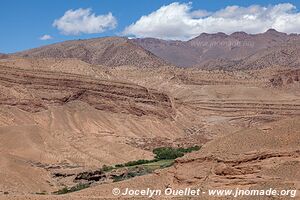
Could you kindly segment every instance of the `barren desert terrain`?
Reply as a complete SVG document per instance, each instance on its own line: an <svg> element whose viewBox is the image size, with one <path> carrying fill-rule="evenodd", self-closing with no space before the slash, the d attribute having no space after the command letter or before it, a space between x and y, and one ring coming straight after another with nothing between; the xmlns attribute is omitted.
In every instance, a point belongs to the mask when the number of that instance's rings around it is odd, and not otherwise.
<svg viewBox="0 0 300 200"><path fill-rule="evenodd" d="M159 51L151 52L151 46L143 49L150 40L130 40L116 37L74 41L56 44L0 57L0 199L121 199L111 193L113 188L124 188L141 189L145 188L164 189L200 188L201 190L234 188L253 189L281 189L300 190L300 89L299 46L297 37L279 33L271 29L266 33L255 36L242 33L229 36L219 35L202 35L186 44L179 44L174 51L179 50L193 57L185 48L195 51L196 41L205 38L227 37L230 41L233 37L261 44L257 48L245 49L237 56L238 51L222 50L226 60L217 64L223 67L210 67L218 62L218 54L203 54L205 59L190 61L195 66L183 68L174 65L175 59L170 58L166 60L167 52L159 57ZM128 168L114 169L105 173L100 168L142 159L149 160L155 158L152 150L160 147L187 148L198 145L201 150L194 151L176 159L170 166L157 169L149 173L119 181L113 181L112 177L128 174ZM71 188L81 183L88 184L88 188L60 195L54 193L64 188ZM239 199L285 199L289 197L242 197ZM276 41L269 46L259 43L273 37L277 37ZM200 199L215 199L204 193ZM173 197L161 196L157 199L169 199ZM143 198L123 196L123 199ZM174 199L193 199L191 196Z"/></svg>

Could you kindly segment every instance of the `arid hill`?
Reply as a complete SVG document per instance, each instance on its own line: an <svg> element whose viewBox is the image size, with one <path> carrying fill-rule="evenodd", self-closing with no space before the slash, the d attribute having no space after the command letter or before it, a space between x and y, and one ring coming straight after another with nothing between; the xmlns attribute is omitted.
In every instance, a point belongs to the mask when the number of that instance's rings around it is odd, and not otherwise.
<svg viewBox="0 0 300 200"><path fill-rule="evenodd" d="M91 64L95 64L115 67L116 66L130 65L142 67L155 67L165 65L165 62L150 52L133 43L129 40L125 38L117 37L107 37L105 38L99 38L84 40L76 40L59 43L42 47L21 52L14 54L18 56L40 58L76 58Z"/></svg>
<svg viewBox="0 0 300 200"><path fill-rule="evenodd" d="M37 199L87 199L94 196L103 197L111 197L111 188L116 187L122 188L129 184L135 188L148 186L158 188L170 187L179 188L188 186L205 188L216 187L250 187L280 186L285 183L290 188L298 187L294 172L298 165L299 136L298 132L300 109L299 87L300 83L296 77L298 70L277 67L242 71L201 70L194 68L159 67L155 68L141 68L137 66L109 67L92 65L77 59L55 58L23 58L13 57L0 60L1 71L0 80L0 153L1 157L0 168L0 199L22 199L26 198ZM178 159L173 167L157 171L153 174L134 178L116 183L109 183L96 182L87 189L68 195L58 196L51 193L65 187L70 187L78 183L73 179L80 174L99 169L103 164L110 165L141 159L153 159L152 148L164 146L187 147L193 145L204 145L200 151ZM280 78L283 84L275 84ZM292 174L287 174L283 169L287 169ZM36 195L41 192L49 195ZM209 175L207 169L212 169Z"/></svg>
<svg viewBox="0 0 300 200"><path fill-rule="evenodd" d="M157 56L162 58L171 63L178 66L189 67L194 66L203 67L203 65L214 68L216 64L220 66L225 66L233 64L235 60L236 62L258 52L264 50L272 49L272 48L286 43L290 41L299 40L299 36L295 34L287 34L278 32L273 29L271 29L266 32L259 34L248 34L244 32L237 32L227 35L223 33L209 34L203 33L197 37L188 41L167 41L150 38L140 39L134 39L133 41L137 44L150 51ZM242 68L248 68L248 66L242 66Z"/></svg>
<svg viewBox="0 0 300 200"><path fill-rule="evenodd" d="M283 44L279 45L269 48L261 50L256 53L241 60L240 60L233 65L231 65L231 68L240 69L258 69L272 67L280 67L295 68L299 68L300 66L300 40L293 40L295 41L290 41Z"/></svg>
<svg viewBox="0 0 300 200"><path fill-rule="evenodd" d="M6 54L0 53L0 59L8 58L8 55Z"/></svg>
<svg viewBox="0 0 300 200"><path fill-rule="evenodd" d="M288 69L291 68L299 68L300 64L300 50L299 48L300 40L296 40L291 42L289 42L276 46L265 49L260 50L257 52L249 56L239 60L233 60L218 58L219 59L210 60L204 63L199 67L203 69L207 69L211 70L211 69L234 70L248 70L268 68L273 68L284 67Z"/></svg>

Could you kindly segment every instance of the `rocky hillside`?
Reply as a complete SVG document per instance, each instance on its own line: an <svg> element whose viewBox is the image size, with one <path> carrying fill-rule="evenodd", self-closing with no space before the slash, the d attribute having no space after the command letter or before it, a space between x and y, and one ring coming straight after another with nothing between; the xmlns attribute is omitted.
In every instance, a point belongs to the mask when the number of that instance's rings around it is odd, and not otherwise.
<svg viewBox="0 0 300 200"><path fill-rule="evenodd" d="M234 60L218 58L216 59L210 60L204 63L202 63L200 67L203 69L212 69L235 70L251 70L256 69L285 67L286 68L299 68L300 64L300 53L299 48L300 40L290 42L270 48L260 50L257 52L251 55L239 60Z"/></svg>
<svg viewBox="0 0 300 200"><path fill-rule="evenodd" d="M252 55L235 63L235 64L230 66L236 69L257 69L271 67L286 67L299 68L300 66L300 40L290 42L279 45L272 48L263 49Z"/></svg>
<svg viewBox="0 0 300 200"><path fill-rule="evenodd" d="M203 33L197 37L188 41L169 41L154 39L153 38L137 39L133 40L133 41L156 55L177 66L189 67L193 66L204 67L214 67L218 65L225 67L228 65L231 66L236 61L238 61L258 52L263 50L267 50L271 49L275 51L274 47L284 44L287 42L300 39L299 35L293 34L280 33L273 29L270 29L264 33L258 34L248 34L244 32L236 32L229 35L223 33L209 34ZM246 66L241 68L247 68Z"/></svg>
<svg viewBox="0 0 300 200"><path fill-rule="evenodd" d="M45 58L76 58L91 64L104 65L113 67L117 66L130 65L141 67L155 67L165 65L165 62L161 59L157 57L150 52L133 43L126 38L114 37L107 37L105 38L99 38L84 40L78 40L68 41L64 42L33 49L17 53L15 55L24 57Z"/></svg>
<svg viewBox="0 0 300 200"><path fill-rule="evenodd" d="M70 73L43 71L13 68L2 65L0 68L0 78L1 82L0 87L1 92L0 99L0 105L6 105L15 106L23 110L31 112L36 112L44 110L51 106L64 105L73 101L81 101L87 103L97 109L113 112L133 114L138 116L147 115L156 115L162 117L168 117L172 112L171 102L168 96L162 93L136 85L132 84L97 79L86 76L70 74Z"/></svg>
<svg viewBox="0 0 300 200"><path fill-rule="evenodd" d="M6 54L0 53L0 59L3 59L8 57L8 55Z"/></svg>

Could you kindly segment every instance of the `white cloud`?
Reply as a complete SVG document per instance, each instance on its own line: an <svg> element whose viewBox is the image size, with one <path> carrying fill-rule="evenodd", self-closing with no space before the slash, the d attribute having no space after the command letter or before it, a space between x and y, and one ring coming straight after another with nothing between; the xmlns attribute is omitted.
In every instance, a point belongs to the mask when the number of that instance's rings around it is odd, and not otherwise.
<svg viewBox="0 0 300 200"><path fill-rule="evenodd" d="M109 13L105 15L100 15L96 16L94 12L93 14L91 9L85 9L79 8L81 9L73 10L69 10L65 12L64 16L60 17L62 18L57 19L53 22L53 26L60 30L62 34L69 35L79 35L84 33L89 34L96 33L100 33L110 29L114 29L117 25L117 21L115 17L110 13Z"/></svg>
<svg viewBox="0 0 300 200"><path fill-rule="evenodd" d="M123 32L124 35L130 35L138 37L153 37L165 39L177 39L186 40L196 36L203 32L209 33L222 32L229 34L236 31L244 31L250 33L258 33L263 32L270 28L273 28L279 31L290 33L300 33L300 13L296 11L296 7L290 3L286 3L265 7L257 5L253 5L248 7L233 6L229 6L223 9L213 12L209 12L205 10L192 10L192 6L191 3L180 3L176 2L162 7L148 15L142 16L139 20L127 27Z"/></svg>
<svg viewBox="0 0 300 200"><path fill-rule="evenodd" d="M38 39L43 40L49 40L54 38L50 35L46 34L42 36Z"/></svg>

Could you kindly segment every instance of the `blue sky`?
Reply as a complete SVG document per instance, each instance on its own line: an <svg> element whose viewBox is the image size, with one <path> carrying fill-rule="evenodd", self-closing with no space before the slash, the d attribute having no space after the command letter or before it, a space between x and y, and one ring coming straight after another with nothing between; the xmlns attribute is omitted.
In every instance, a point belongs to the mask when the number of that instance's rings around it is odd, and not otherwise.
<svg viewBox="0 0 300 200"><path fill-rule="evenodd" d="M248 27L240 25L243 21L238 22L231 26L218 26L213 24L212 28L206 28L215 21L208 20L208 16L213 16L215 20L225 19L228 24L237 20L232 16L227 16L228 10L220 15L219 11L229 6L234 5L247 8L253 5L260 5L261 8L273 6L282 3L288 3L300 9L300 0L294 0L287 1L277 0L234 0L230 1L222 0L175 1L163 0L114 0L44 0L0 0L0 52L5 53L10 53L66 40L92 38L97 37L117 35L139 37L157 37L165 39L188 39L202 32L212 32L223 31L229 33L241 29L248 32L259 32L272 25L277 26L288 32L298 32L298 29L295 28L297 24L292 24L287 27L279 22L270 20L269 24L261 24L260 27L252 27L251 23ZM105 16L111 13L114 21L107 25L102 29L90 27L80 28L79 32L74 34L74 27L72 27L72 31L66 32L65 23L61 20L61 24L54 26L54 21L60 19L70 8L74 11L81 8L82 10L90 8L90 15L99 16ZM162 18L165 19L171 16L169 20L174 21L167 21L157 24L157 21L163 12L162 5L171 14ZM294 8L290 11L291 8L282 8L286 10L278 18L289 13L291 18L298 17L298 10ZM246 10L237 8L233 12L238 12L244 18L249 15L250 9ZM183 21L177 24L176 15L174 18L172 13L178 14L180 18L187 18ZM45 40L39 39L44 35L51 36ZM268 13L272 13L276 8L268 10ZM195 23L198 28L190 27ZM265 13L259 6L258 10ZM174 2L179 2L176 4L171 4ZM202 12L192 12L200 10ZM148 15L156 11L153 15ZM207 21L202 21L205 17ZM142 16L147 18L141 19Z"/></svg>

